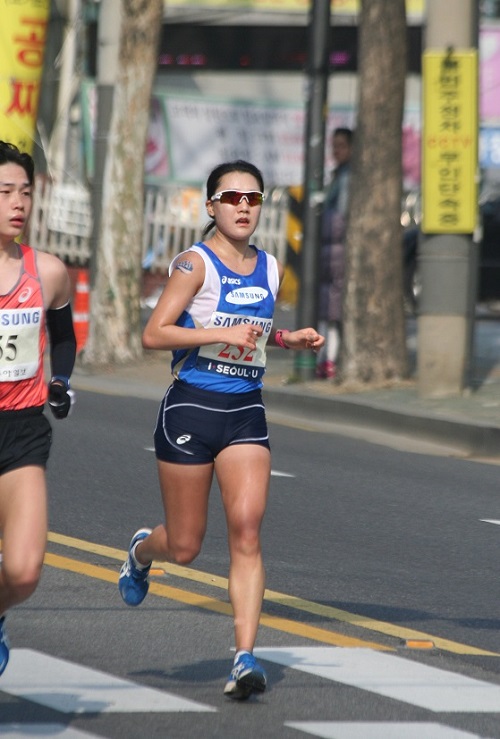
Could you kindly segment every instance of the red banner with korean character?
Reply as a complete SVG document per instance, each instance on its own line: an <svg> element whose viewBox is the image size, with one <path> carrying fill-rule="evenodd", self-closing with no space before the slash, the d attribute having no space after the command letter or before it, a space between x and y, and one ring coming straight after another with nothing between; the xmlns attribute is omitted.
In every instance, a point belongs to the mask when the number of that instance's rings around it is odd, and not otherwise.
<svg viewBox="0 0 500 739"><path fill-rule="evenodd" d="M35 134L49 10L51 0L0 0L0 139L15 144L23 151L32 152Z"/></svg>

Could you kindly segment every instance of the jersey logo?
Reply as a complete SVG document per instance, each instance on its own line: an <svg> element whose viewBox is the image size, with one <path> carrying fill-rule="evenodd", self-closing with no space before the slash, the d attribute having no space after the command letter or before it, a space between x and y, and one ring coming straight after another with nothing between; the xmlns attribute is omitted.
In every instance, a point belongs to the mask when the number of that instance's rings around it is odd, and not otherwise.
<svg viewBox="0 0 500 739"><path fill-rule="evenodd" d="M189 434L186 434L179 436L176 441L177 444L181 445L186 443L190 441L191 439L191 435Z"/></svg>
<svg viewBox="0 0 500 739"><path fill-rule="evenodd" d="M31 297L32 293L32 288L28 287L27 287L23 289L23 291L19 294L18 299L19 303L23 303L25 302Z"/></svg>
<svg viewBox="0 0 500 739"><path fill-rule="evenodd" d="M239 305L244 305L261 302L265 300L269 293L265 288L257 287L242 287L244 288L235 289L228 293L225 299L228 303Z"/></svg>

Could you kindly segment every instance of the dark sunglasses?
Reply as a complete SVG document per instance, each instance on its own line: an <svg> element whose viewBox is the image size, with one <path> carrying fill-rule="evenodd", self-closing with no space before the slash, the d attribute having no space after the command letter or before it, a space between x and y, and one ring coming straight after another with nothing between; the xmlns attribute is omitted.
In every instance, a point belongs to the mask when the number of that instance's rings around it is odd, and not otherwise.
<svg viewBox="0 0 500 739"><path fill-rule="evenodd" d="M265 199L265 195L259 191L247 191L225 190L217 193L211 197L211 201L219 200L221 204L230 204L235 206L240 204L244 197L250 206L254 206L261 205Z"/></svg>

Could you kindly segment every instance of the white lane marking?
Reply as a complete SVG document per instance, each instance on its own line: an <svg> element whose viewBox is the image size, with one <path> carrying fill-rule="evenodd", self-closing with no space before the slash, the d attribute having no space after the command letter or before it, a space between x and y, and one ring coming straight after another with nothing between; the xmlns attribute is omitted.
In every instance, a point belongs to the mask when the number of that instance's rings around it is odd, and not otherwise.
<svg viewBox="0 0 500 739"><path fill-rule="evenodd" d="M0 734L3 739L20 739L20 737L43 737L47 739L47 737L57 737L57 739L99 739L98 735L92 734L59 724L11 723L9 724L0 724Z"/></svg>
<svg viewBox="0 0 500 739"><path fill-rule="evenodd" d="M1 679L0 688L3 692L14 695L65 713L82 713L177 712L216 712L215 708L192 701L184 699L163 691L146 687L124 679L28 649L12 649L8 667Z"/></svg>
<svg viewBox="0 0 500 739"><path fill-rule="evenodd" d="M455 728L436 723L424 722L410 722L406 723L400 722L289 722L284 725L322 739L365 739L369 737L373 739L418 739L463 739L480 739L479 735L468 733Z"/></svg>
<svg viewBox="0 0 500 739"><path fill-rule="evenodd" d="M256 649L255 652L260 658L328 679L436 712L459 712L464 713L477 712L500 713L500 686L441 669L426 665L398 656L362 648L312 647L292 648Z"/></svg>
<svg viewBox="0 0 500 739"><path fill-rule="evenodd" d="M500 525L500 520L488 519L480 519L481 522L485 522L493 524Z"/></svg>

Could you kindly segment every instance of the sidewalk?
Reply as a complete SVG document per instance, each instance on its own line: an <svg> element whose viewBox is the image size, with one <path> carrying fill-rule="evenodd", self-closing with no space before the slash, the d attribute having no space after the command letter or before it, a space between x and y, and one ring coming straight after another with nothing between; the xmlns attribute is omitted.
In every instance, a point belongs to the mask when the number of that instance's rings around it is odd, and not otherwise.
<svg viewBox="0 0 500 739"><path fill-rule="evenodd" d="M472 362L471 383L462 397L430 400L418 398L415 380L411 379L393 388L352 392L347 392L331 381L315 380L293 383L295 353L272 347L268 348L268 365L264 381L264 397L269 416L313 422L320 424L334 424L339 427L371 429L373 433L398 434L456 448L462 456L486 457L500 457L500 316L478 314L474 330L474 351ZM76 389L139 397L159 401L170 381L170 352L148 352L140 363L95 373L76 367L71 384ZM411 363L415 364L416 336L416 321L409 319L407 325L407 343ZM281 313L279 324L291 328L292 317Z"/></svg>

